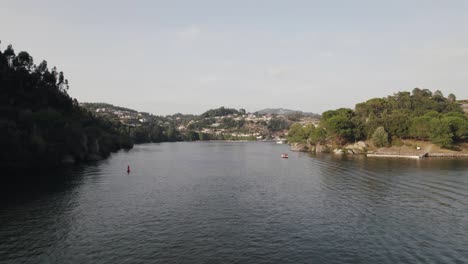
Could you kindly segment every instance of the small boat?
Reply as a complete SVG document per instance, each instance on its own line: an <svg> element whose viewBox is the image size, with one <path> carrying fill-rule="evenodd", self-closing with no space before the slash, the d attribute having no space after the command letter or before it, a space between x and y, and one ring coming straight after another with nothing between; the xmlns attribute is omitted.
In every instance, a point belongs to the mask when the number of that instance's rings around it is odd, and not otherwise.
<svg viewBox="0 0 468 264"><path fill-rule="evenodd" d="M288 154L286 153L284 153L280 156L283 158L288 158Z"/></svg>
<svg viewBox="0 0 468 264"><path fill-rule="evenodd" d="M275 142L278 144L285 144L286 142L286 140L284 139L279 139Z"/></svg>

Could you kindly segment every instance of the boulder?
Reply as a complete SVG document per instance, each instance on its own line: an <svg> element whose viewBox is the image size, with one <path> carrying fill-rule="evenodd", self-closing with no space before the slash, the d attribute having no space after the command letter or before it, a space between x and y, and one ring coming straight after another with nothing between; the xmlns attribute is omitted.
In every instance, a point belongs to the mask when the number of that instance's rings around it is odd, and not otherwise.
<svg viewBox="0 0 468 264"><path fill-rule="evenodd" d="M329 146L325 145L317 144L315 148L315 152L318 153L329 153L331 148Z"/></svg>
<svg viewBox="0 0 468 264"><path fill-rule="evenodd" d="M295 142L297 143L292 143L290 146L292 151L295 151L304 152L308 151L308 149L306 145L307 144L299 143Z"/></svg>
<svg viewBox="0 0 468 264"><path fill-rule="evenodd" d="M333 153L336 154L340 155L345 153L343 149L337 149L339 148L335 149L334 148Z"/></svg>
<svg viewBox="0 0 468 264"><path fill-rule="evenodd" d="M365 142L361 141L360 141L353 144L348 145L344 148L347 150L347 153L358 154L364 154L367 152L367 148L368 146Z"/></svg>

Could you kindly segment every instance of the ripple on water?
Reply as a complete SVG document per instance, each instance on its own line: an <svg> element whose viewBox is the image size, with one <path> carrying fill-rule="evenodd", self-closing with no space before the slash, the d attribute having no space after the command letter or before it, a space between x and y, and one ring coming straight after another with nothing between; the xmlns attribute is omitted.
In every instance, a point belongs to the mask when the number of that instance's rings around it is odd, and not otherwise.
<svg viewBox="0 0 468 264"><path fill-rule="evenodd" d="M301 153L291 153L288 160L278 158L280 154L288 151L287 146L265 143L204 142L200 143L139 144L132 151L115 153L110 159L63 172L63 180L52 184L43 183L40 190L24 192L26 198L6 202L0 213L0 263L266 263L464 263L468 258L468 170L465 162L446 160L427 161L370 159L363 157L337 157L330 155L307 156ZM124 171L129 163L133 169L129 175Z"/></svg>

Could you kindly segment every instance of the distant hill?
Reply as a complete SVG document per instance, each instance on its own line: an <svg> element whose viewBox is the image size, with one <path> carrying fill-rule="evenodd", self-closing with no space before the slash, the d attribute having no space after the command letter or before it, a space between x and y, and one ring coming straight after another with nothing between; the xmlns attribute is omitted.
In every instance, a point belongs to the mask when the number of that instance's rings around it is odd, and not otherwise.
<svg viewBox="0 0 468 264"><path fill-rule="evenodd" d="M211 109L207 111L202 114L201 115L202 118L212 117L219 116L225 116L235 114L239 114L239 111L235 109L229 108L222 107L215 109ZM245 109L243 112L245 113Z"/></svg>
<svg viewBox="0 0 468 264"><path fill-rule="evenodd" d="M288 110L288 114L284 114L276 116L267 116L267 114L258 114L255 116L247 115L246 109L237 109L222 107L208 110L201 115L185 114L176 114L164 116L159 116L105 103L82 103L81 106L92 113L94 116L120 124L125 129L121 129L136 143L176 141L211 140L225 140L248 139L253 140L260 139L269 139L284 136L284 132L292 123L297 122L301 124L310 124L317 121L316 115L299 111Z"/></svg>
<svg viewBox="0 0 468 264"><path fill-rule="evenodd" d="M111 104L105 103L93 103L83 102L85 103L80 103L81 106L86 108L91 111L94 112L98 109L104 109L108 108L109 110L118 111L123 111L128 112L137 113L138 111L131 109L118 106L115 106Z"/></svg>
<svg viewBox="0 0 468 264"><path fill-rule="evenodd" d="M268 114L285 115L300 114L306 116L310 116L319 118L321 116L320 115L313 113L309 112L305 112L297 110L286 109L282 108L267 108L254 112L257 114L262 114L260 115Z"/></svg>

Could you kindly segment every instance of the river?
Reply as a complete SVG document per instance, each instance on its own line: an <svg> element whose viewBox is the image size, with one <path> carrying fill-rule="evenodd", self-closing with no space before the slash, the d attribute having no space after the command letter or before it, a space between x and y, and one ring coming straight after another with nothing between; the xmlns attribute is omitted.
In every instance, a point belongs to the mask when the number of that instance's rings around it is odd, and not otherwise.
<svg viewBox="0 0 468 264"><path fill-rule="evenodd" d="M3 192L0 210L0 263L468 263L468 159L427 159L419 160L368 158L357 156L312 155L290 152L287 145L256 142L189 142L137 145L134 149L113 154L109 159L90 164L81 165L44 175L34 185L16 190L9 189ZM282 152L289 152L289 159L280 158ZM131 165L131 173L126 173L127 165Z"/></svg>

